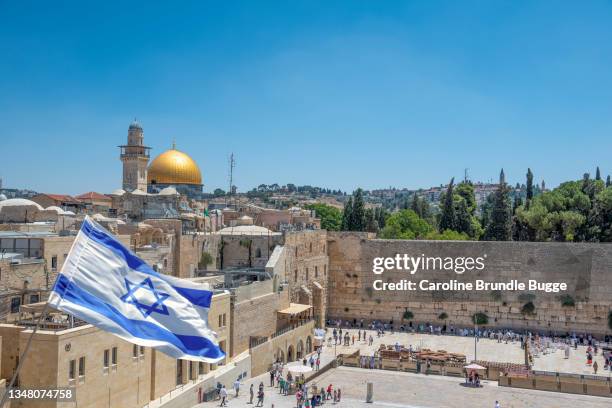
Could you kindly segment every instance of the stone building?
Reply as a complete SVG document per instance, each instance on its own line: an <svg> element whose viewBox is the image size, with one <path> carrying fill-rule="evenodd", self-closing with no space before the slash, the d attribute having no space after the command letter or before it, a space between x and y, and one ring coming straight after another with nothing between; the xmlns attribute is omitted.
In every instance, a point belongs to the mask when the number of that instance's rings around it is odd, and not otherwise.
<svg viewBox="0 0 612 408"><path fill-rule="evenodd" d="M130 192L136 190L147 191L147 163L148 165L150 147L144 145L144 134L142 126L135 120L129 125L128 132L127 144L119 146L121 151L120 158L123 164L123 176L122 189Z"/></svg>
<svg viewBox="0 0 612 408"><path fill-rule="evenodd" d="M61 313L53 313L54 322L45 322L34 336L28 357L24 362L19 379L19 386L23 388L44 388L76 387L77 406L96 407L119 407L124 408L141 407L187 383L191 383L206 391L215 386L217 380L232 376L232 381L247 368L240 360L235 362L223 361L217 364L213 364L176 360L152 349L134 345L90 325L79 323L73 323ZM2 339L2 356L0 372L2 378L10 379L16 367L20 353L24 348L31 333L29 327L40 311L41 306L29 308L32 317L22 319L16 324L0 324L0 335ZM218 334L220 347L225 350L229 339L229 327L231 323L229 294L221 290L213 295L209 317L210 327ZM22 401L14 403L16 407L62 407L62 403ZM197 395L190 393L192 403L196 402ZM228 369L220 369L229 364Z"/></svg>

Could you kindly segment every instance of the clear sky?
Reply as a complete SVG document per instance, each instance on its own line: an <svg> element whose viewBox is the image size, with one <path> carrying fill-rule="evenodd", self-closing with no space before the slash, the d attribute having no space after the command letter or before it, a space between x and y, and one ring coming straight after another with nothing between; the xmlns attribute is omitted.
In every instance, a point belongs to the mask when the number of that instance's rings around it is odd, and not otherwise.
<svg viewBox="0 0 612 408"><path fill-rule="evenodd" d="M473 180L495 179L503 166L509 182L523 181L527 166L550 187L568 179L576 179L599 164L605 176L612 171L612 3L608 1L341 1L85 2L0 0L0 173L6 187L19 187L54 193L109 192L121 185L121 167L116 146L126 141L128 125L136 116L145 129L145 140L155 156L171 146L172 139L195 159L203 172L205 191L227 186L227 158L231 151L237 156L236 185L242 191L267 182L320 185L328 188L425 187L446 183L452 175L461 178L466 166Z"/></svg>

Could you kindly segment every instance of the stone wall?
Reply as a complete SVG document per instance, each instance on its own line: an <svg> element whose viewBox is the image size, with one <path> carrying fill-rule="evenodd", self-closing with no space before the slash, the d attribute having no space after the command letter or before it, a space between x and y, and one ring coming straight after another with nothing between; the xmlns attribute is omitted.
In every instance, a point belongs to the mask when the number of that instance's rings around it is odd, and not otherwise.
<svg viewBox="0 0 612 408"><path fill-rule="evenodd" d="M414 314L413 323L451 324L461 326L471 326L474 313L482 312L488 314L490 326L547 330L589 332L601 334L610 332L607 326L607 316L612 304L612 245L602 244L442 241L376 240L363 233L329 233L330 278L328 300L328 315L334 318L392 321L398 326L406 309ZM535 314L523 314L521 309L528 300L524 292L481 293L443 292L377 291L370 289L374 280L379 279L385 282L398 282L403 279L416 280L446 281L452 279L473 281L475 278L495 282L503 282L513 279L524 281L535 279L542 282L566 282L570 289L569 293L575 301L575 307L562 306L559 295L534 292L529 295L535 306ZM472 271L459 275L452 271L429 270L417 272L412 276L404 270L391 270L377 276L371 271L374 257L393 257L397 254L415 256L452 257L485 256L485 268L481 271ZM449 317L443 321L437 318L443 311Z"/></svg>
<svg viewBox="0 0 612 408"><path fill-rule="evenodd" d="M324 322L326 313L328 273L327 230L306 230L302 231L285 233L285 245L286 281L289 285L291 302L298 303L303 296L305 289L320 296L318 299L313 299L314 313L320 325ZM319 284L314 291L315 282Z"/></svg>
<svg viewBox="0 0 612 408"><path fill-rule="evenodd" d="M249 349L251 337L267 337L273 334L277 329L277 311L282 309L288 307L288 300L286 292L276 293L270 290L267 294L242 301L235 304L233 310L233 319L234 325L232 329L232 356L237 355Z"/></svg>

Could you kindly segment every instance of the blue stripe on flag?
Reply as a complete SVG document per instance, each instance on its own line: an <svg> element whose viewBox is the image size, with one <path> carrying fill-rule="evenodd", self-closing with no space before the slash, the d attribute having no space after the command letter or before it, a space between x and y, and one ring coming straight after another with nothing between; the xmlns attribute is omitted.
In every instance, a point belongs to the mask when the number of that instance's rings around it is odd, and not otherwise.
<svg viewBox="0 0 612 408"><path fill-rule="evenodd" d="M175 334L155 324L146 321L129 319L124 316L115 308L73 284L65 275L59 274L53 290L63 299L88 309L95 313L102 315L119 325L133 337L149 340L163 341L173 345L187 355L216 359L224 358L225 353L209 339L205 337ZM70 313L86 321L90 320L90 316L81 316L77 313ZM115 333L117 331L113 328L101 327Z"/></svg>
<svg viewBox="0 0 612 408"><path fill-rule="evenodd" d="M154 276L165 281L169 284L181 295L195 305L206 308L210 308L211 301L213 293L212 291L188 288L175 286L169 281L163 278L164 276L156 272L147 264L131 252L120 242L111 235L97 228L89 221L85 220L82 226L81 231L89 238L111 250L123 258L131 269Z"/></svg>

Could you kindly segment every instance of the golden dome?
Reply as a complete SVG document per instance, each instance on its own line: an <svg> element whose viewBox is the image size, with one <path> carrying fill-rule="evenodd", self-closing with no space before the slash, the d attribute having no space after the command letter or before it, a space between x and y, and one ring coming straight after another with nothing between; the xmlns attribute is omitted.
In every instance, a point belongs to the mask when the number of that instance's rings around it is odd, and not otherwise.
<svg viewBox="0 0 612 408"><path fill-rule="evenodd" d="M149 184L183 184L202 185L202 179L200 171L194 160L186 154L175 149L171 149L162 153L151 162L148 168L148 175L147 179Z"/></svg>

